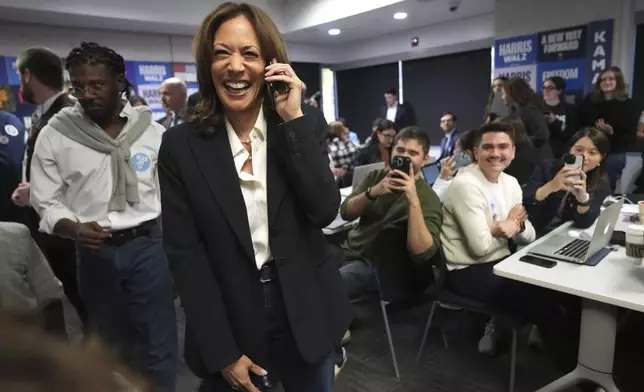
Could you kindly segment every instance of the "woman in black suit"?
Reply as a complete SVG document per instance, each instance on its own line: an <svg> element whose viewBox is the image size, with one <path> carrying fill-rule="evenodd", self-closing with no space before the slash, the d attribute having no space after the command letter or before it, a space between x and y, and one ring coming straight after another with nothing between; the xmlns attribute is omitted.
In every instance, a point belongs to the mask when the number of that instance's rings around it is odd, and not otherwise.
<svg viewBox="0 0 644 392"><path fill-rule="evenodd" d="M215 9L202 23L194 44L201 98L190 121L165 132L159 155L159 175L161 188L164 241L173 274L187 316L186 359L193 372L204 379L201 391L258 390L257 385L280 380L286 391L331 392L336 359L335 350L350 322L351 312L339 274L337 261L333 259L322 231L336 216L341 199L329 166L326 144L327 125L320 111L302 103L302 83L288 63L285 45L275 25L264 12L255 6L225 3ZM277 88L276 83L284 84L286 88Z"/></svg>

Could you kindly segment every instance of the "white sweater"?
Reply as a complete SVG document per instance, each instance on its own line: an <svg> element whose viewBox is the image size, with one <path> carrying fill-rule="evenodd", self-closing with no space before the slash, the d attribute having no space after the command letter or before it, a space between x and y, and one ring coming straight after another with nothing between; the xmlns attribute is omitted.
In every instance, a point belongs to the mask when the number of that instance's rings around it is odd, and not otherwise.
<svg viewBox="0 0 644 392"><path fill-rule="evenodd" d="M472 264L489 262L500 259L509 255L508 239L492 237L490 229L495 220L506 220L508 211L514 206L522 203L522 190L517 180L508 174L502 173L499 178L500 190L503 200L493 200L490 194L490 187L496 186L488 181L478 167L470 167L460 171L451 183L447 191L443 206L443 221L440 238L448 263L448 269L458 269ZM517 235L514 239L517 244L526 244L535 240L536 236L534 228L530 222L526 219L524 232Z"/></svg>

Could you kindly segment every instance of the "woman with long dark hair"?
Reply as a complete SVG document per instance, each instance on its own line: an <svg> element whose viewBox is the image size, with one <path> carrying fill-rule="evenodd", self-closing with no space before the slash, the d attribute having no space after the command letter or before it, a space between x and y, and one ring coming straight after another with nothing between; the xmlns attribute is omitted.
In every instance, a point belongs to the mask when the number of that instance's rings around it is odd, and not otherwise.
<svg viewBox="0 0 644 392"><path fill-rule="evenodd" d="M540 104L538 97L532 88L528 85L526 81L520 78L512 78L505 84L503 97L506 104L510 106L510 111L511 115L519 117L523 122L528 136L534 146L539 150L541 158L548 159L554 157L549 143L549 131L547 122L545 118L543 109Z"/></svg>
<svg viewBox="0 0 644 392"><path fill-rule="evenodd" d="M604 132L597 129L588 127L580 130L572 136L567 147L567 153L575 155L584 155L584 164L582 170L573 169L565 166L562 158L539 166L535 171L531 180L524 190L524 205L538 234L543 234L560 223L571 220L577 228L586 228L592 225L599 215L601 206L605 198L611 193L603 161L609 152L610 144Z"/></svg>
<svg viewBox="0 0 644 392"><path fill-rule="evenodd" d="M327 124L320 110L302 103L302 82L289 64L285 43L271 18L257 6L227 2L217 7L201 24L194 41L194 48L201 99L189 121L164 132L159 158L164 243L176 285L186 313L186 361L195 374L203 379L202 392L239 390L258 392L280 382L286 392L298 391L329 392L333 389L334 367L338 357L335 351L348 327L352 312L338 270L339 261L332 256L322 229L335 219L340 203L340 195L329 166L327 147Z"/></svg>
<svg viewBox="0 0 644 392"><path fill-rule="evenodd" d="M637 151L635 145L638 122L640 114L633 100L629 97L628 88L622 71L617 67L610 67L600 73L593 90L585 99L580 107L580 125L588 127L595 127L603 131L609 140L610 152L606 160L606 169L610 182L611 190L615 191L617 182L622 176L626 163L626 154L632 152L641 160L641 153ZM628 193L633 179L628 177L618 193Z"/></svg>
<svg viewBox="0 0 644 392"><path fill-rule="evenodd" d="M394 139L397 133L398 129L395 123L389 120L381 120L376 126L375 131L368 144L367 144L357 152L355 167L380 162L385 162L385 166L389 168L391 157L391 151Z"/></svg>

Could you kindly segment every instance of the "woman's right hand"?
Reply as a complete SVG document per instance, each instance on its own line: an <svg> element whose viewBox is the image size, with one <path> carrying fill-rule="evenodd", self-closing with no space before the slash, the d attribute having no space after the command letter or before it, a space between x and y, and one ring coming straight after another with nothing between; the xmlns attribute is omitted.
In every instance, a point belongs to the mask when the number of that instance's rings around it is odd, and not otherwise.
<svg viewBox="0 0 644 392"><path fill-rule="evenodd" d="M254 386L250 379L250 372L260 376L264 376L267 374L266 370L255 364L246 356L242 355L239 359L222 370L222 375L228 384L236 391L261 392L258 388Z"/></svg>
<svg viewBox="0 0 644 392"><path fill-rule="evenodd" d="M579 175L580 177L582 171L578 169L573 168L564 166L555 176L549 183L550 186L553 192L564 190L569 190L572 182L571 176Z"/></svg>
<svg viewBox="0 0 644 392"><path fill-rule="evenodd" d="M457 170L455 160L453 156L445 158L441 161L440 179L446 180L456 175Z"/></svg>

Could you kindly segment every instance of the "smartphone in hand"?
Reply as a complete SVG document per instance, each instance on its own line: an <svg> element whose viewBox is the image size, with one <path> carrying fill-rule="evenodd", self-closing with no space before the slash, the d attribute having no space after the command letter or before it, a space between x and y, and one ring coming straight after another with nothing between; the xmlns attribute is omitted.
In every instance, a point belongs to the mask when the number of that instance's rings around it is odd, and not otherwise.
<svg viewBox="0 0 644 392"><path fill-rule="evenodd" d="M411 163L411 159L409 157L401 156L395 156L392 158L391 165L391 169L394 170L399 170L403 172L408 174L410 170ZM394 177L396 177L400 178L400 176L394 173Z"/></svg>

